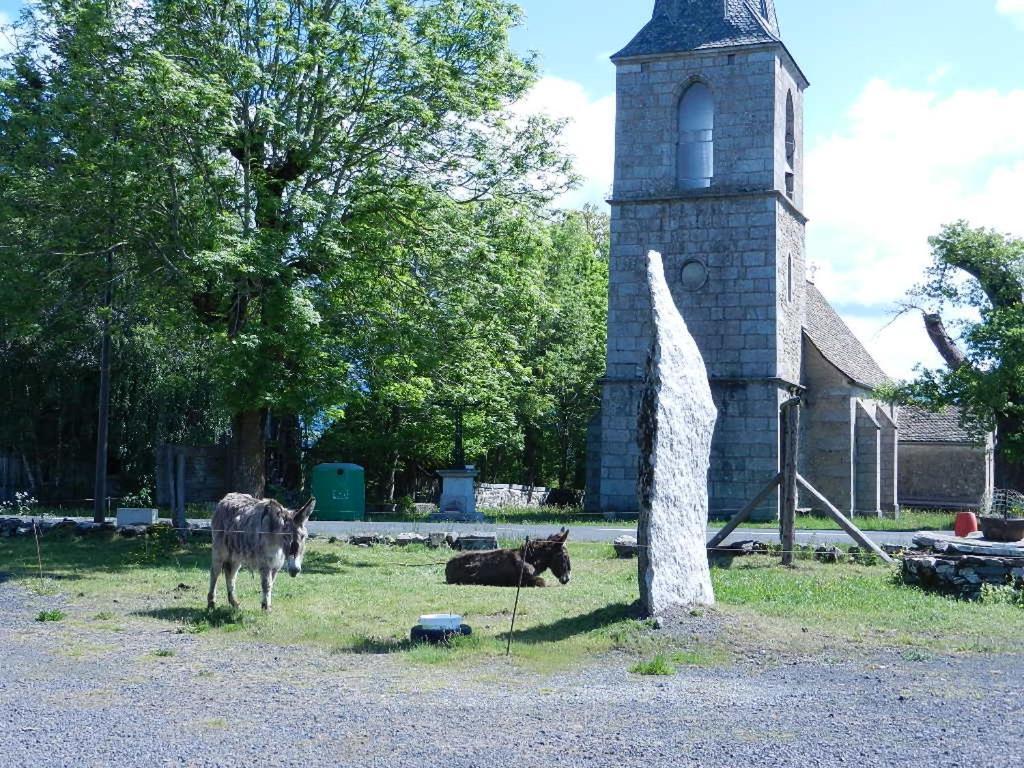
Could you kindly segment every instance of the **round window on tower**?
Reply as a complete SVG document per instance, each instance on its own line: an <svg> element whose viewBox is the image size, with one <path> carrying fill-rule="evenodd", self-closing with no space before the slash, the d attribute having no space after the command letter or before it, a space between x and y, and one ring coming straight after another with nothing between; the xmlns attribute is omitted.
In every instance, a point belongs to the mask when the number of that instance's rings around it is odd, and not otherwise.
<svg viewBox="0 0 1024 768"><path fill-rule="evenodd" d="M692 259L684 262L681 273L681 284L685 290L693 292L702 289L708 283L708 271L706 265L701 261L696 259Z"/></svg>

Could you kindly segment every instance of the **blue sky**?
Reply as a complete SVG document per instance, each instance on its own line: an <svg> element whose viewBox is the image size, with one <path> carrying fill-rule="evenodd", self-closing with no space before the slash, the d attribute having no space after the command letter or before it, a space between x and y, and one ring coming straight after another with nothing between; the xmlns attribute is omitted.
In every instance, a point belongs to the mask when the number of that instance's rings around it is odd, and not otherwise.
<svg viewBox="0 0 1024 768"><path fill-rule="evenodd" d="M926 238L945 222L962 217L1024 237L1024 63L1024 0L776 0L783 38L812 83L806 102L806 140L808 251L820 286L890 374L908 377L915 363L938 364L917 317L908 316L890 325L892 309L929 261ZM526 13L526 24L513 35L517 49L538 53L544 76L522 108L574 120L562 138L587 182L563 203L601 202L611 183L614 70L608 60L649 19L654 0L518 0ZM0 15L14 16L21 2L0 0Z"/></svg>

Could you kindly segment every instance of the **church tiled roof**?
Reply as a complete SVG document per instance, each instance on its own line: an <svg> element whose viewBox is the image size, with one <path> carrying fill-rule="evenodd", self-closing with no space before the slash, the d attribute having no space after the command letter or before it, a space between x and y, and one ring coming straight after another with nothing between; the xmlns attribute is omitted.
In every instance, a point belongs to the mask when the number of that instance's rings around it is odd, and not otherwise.
<svg viewBox="0 0 1024 768"><path fill-rule="evenodd" d="M872 389L887 383L890 379L814 284L807 283L805 334L826 359L847 377L858 384Z"/></svg>
<svg viewBox="0 0 1024 768"><path fill-rule="evenodd" d="M726 0L723 10L723 0L656 0L652 19L627 46L612 57L614 59L716 48L779 42L779 30L773 0L765 2L767 14L763 16L760 11L761 0Z"/></svg>
<svg viewBox="0 0 1024 768"><path fill-rule="evenodd" d="M979 444L983 441L961 425L959 408L948 408L939 412L931 412L917 407L901 406L899 409L898 424L901 442Z"/></svg>

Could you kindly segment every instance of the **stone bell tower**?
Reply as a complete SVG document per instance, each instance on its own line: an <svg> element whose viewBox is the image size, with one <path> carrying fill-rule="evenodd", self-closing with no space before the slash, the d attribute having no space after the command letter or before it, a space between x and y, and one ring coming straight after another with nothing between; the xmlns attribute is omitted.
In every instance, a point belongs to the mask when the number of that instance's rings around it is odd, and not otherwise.
<svg viewBox="0 0 1024 768"><path fill-rule="evenodd" d="M635 513L638 458L636 419L641 380L652 335L644 258L649 249L663 253L672 294L704 357L719 414L710 469L710 514L723 517L743 507L779 471L779 405L800 382L802 330L805 312L805 281L803 193L803 95L808 82L781 40L773 0L656 0L652 19L613 60L617 70L616 156L612 208L607 366L600 429L600 509L608 515ZM777 514L778 500L772 497L757 513L763 519Z"/></svg>

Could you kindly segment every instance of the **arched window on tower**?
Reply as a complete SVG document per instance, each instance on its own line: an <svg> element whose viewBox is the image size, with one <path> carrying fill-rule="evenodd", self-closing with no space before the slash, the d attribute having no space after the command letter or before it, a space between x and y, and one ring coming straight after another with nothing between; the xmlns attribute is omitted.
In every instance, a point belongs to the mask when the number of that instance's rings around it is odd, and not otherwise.
<svg viewBox="0 0 1024 768"><path fill-rule="evenodd" d="M711 91L705 84L698 82L691 85L684 93L679 102L677 164L677 180L679 189L697 189L710 187L714 173L713 146L714 118L714 107Z"/></svg>
<svg viewBox="0 0 1024 768"><path fill-rule="evenodd" d="M796 161L795 112L792 91L787 93L786 114L786 122L785 145L786 158L785 181L787 195L792 199L795 193Z"/></svg>

